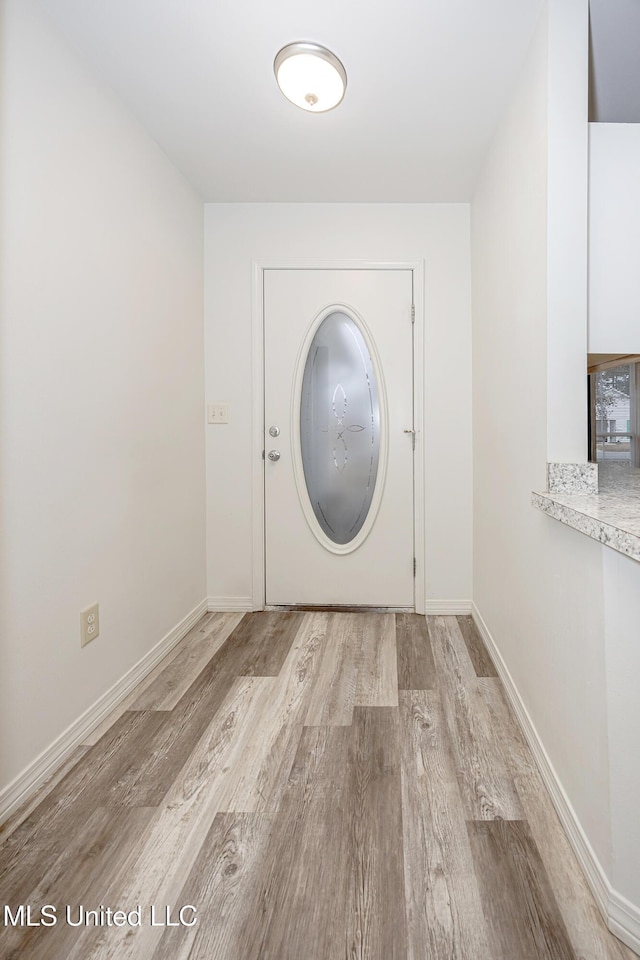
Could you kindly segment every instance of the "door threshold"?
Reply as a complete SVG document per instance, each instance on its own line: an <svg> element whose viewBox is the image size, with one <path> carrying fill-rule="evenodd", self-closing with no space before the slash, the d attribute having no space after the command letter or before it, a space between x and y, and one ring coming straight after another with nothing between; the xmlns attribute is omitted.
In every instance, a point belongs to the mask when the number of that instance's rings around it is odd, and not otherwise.
<svg viewBox="0 0 640 960"><path fill-rule="evenodd" d="M266 604L263 610L275 612L279 611L284 612L331 612L354 613L415 613L415 607L411 606L396 607L374 606L363 605L359 606L349 605L319 605L297 604Z"/></svg>

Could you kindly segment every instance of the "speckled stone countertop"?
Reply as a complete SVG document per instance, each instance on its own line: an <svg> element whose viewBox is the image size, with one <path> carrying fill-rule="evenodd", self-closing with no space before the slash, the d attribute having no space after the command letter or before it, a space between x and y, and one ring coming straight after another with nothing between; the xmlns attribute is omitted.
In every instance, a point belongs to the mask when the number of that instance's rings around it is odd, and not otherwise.
<svg viewBox="0 0 640 960"><path fill-rule="evenodd" d="M627 464L614 462L601 462L599 466L599 488L597 494L548 492L532 494L532 504L541 511L631 558L640 561L640 470L631 468Z"/></svg>

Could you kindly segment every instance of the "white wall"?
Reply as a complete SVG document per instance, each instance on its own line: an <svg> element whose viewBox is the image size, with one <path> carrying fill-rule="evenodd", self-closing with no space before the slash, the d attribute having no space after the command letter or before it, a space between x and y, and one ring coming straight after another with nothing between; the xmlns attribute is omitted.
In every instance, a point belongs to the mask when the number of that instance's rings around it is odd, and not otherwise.
<svg viewBox="0 0 640 960"><path fill-rule="evenodd" d="M640 795L640 752L638 748L638 735L640 731L640 698L638 694L638 679L640 675L640 650L639 635L640 613L640 564L610 549L603 549L603 561L605 592L605 614L609 719L610 782L612 821L612 867L611 880L614 888L636 907L636 935L640 938L640 821L638 815L638 799Z"/></svg>
<svg viewBox="0 0 640 960"><path fill-rule="evenodd" d="M429 438L426 474L426 572L427 600L471 598L471 431L469 257L469 209L467 205L281 204L207 204L205 224L205 335L207 402L229 402L229 426L209 426L207 436L208 596L218 598L248 598L252 597L251 434L251 260L314 258L318 259L425 260L425 436Z"/></svg>
<svg viewBox="0 0 640 960"><path fill-rule="evenodd" d="M587 419L585 408L585 385L587 357L587 298L588 116L589 0L551 0L547 4L547 216L547 459L551 461L586 462L588 458Z"/></svg>
<svg viewBox="0 0 640 960"><path fill-rule="evenodd" d="M589 217L589 352L616 353L640 353L640 271L637 266L640 242L640 124L590 123Z"/></svg>
<svg viewBox="0 0 640 960"><path fill-rule="evenodd" d="M486 161L472 206L473 373L474 447L474 600L507 666L581 824L606 871L610 868L610 835L602 548L595 542L532 509L530 491L546 487L548 393L547 389L548 315L548 233L554 221L547 214L550 154L548 148L548 62L550 21L544 13L541 20L525 68ZM562 422L562 407L550 412ZM506 418L504 397L510 400Z"/></svg>
<svg viewBox="0 0 640 960"><path fill-rule="evenodd" d="M104 88L97 84L47 25L32 0L7 0L2 28L1 230L0 247L2 332L1 357L2 475L0 732L2 759L0 786L15 776L205 597L202 279L202 203L153 142ZM100 602L101 638L81 650L78 611L96 600Z"/></svg>
<svg viewBox="0 0 640 960"><path fill-rule="evenodd" d="M591 352L640 353L640 275L636 254L640 243L640 187L638 177L640 166L640 127L636 124L590 123L589 220L589 348ZM605 612L605 636L609 725L610 795L612 826L611 884L623 900L615 898L613 913L616 922L635 932L636 943L640 942L640 822L638 818L638 798L640 794L640 757L637 740L640 723L640 700L638 696L638 678L640 674L640 645L637 640L640 620L640 564L604 547L603 558Z"/></svg>

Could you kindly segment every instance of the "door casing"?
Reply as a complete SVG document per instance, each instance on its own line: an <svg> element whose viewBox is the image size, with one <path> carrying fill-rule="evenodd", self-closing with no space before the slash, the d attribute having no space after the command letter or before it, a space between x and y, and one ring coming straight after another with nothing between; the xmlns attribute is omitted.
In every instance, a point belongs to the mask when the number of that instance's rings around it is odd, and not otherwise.
<svg viewBox="0 0 640 960"><path fill-rule="evenodd" d="M253 260L252 265L252 553L252 601L254 610L263 610L265 606L265 561L264 416L264 270L412 270L413 279L413 295L415 311L413 360L415 449L414 464L414 543L416 566L414 593L416 613L424 614L426 589L425 580L425 481L424 394L424 261L316 260Z"/></svg>

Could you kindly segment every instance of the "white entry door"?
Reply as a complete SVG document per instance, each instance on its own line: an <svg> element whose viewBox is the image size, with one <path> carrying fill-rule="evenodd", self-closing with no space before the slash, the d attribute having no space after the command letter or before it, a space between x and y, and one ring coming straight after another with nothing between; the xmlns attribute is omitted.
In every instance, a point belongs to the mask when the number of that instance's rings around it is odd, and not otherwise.
<svg viewBox="0 0 640 960"><path fill-rule="evenodd" d="M414 607L413 381L413 275L411 269L267 269L264 273L266 604L355 605Z"/></svg>

